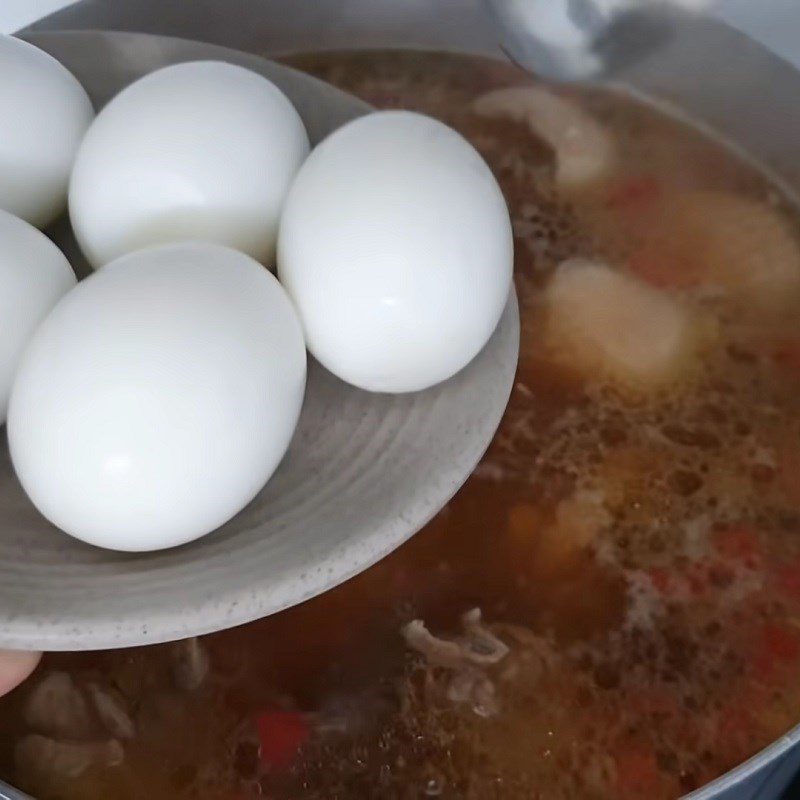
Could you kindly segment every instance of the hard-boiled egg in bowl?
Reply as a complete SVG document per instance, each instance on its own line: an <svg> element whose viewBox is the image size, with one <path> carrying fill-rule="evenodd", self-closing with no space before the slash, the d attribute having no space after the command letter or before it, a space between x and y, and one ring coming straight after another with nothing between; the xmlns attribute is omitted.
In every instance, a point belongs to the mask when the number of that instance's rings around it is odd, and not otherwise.
<svg viewBox="0 0 800 800"><path fill-rule="evenodd" d="M56 244L11 215L5 216L36 243L9 268L17 280L59 262L58 277L40 278L37 311L14 351L7 430L11 456L0 474L0 514L14 521L0 528L2 646L84 648L166 639L244 622L316 594L370 565L418 530L463 483L491 439L509 395L517 358L518 320L512 287L513 243L506 204L491 171L473 147L441 122L407 111L375 114L363 103L293 70L220 48L147 36L150 55L131 68L129 36L111 34L40 34L37 40L94 100L111 98L70 153L69 226L93 272L79 284ZM98 39L119 61L91 57ZM0 271L4 292L16 285Z"/></svg>

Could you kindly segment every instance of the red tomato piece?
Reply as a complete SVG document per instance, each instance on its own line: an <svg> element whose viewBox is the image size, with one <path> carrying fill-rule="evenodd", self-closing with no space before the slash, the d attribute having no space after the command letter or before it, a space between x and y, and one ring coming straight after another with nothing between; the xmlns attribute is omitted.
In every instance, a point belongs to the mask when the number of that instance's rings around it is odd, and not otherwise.
<svg viewBox="0 0 800 800"><path fill-rule="evenodd" d="M707 558L703 558L690 564L686 572L686 578L691 594L696 597L702 597L707 595L720 584L720 578L727 577L730 581L732 577L732 571L719 561Z"/></svg>
<svg viewBox="0 0 800 800"><path fill-rule="evenodd" d="M668 597L674 594L674 582L672 574L668 569L661 567L653 567L648 570L648 574L656 590L663 596Z"/></svg>
<svg viewBox="0 0 800 800"><path fill-rule="evenodd" d="M793 630L777 624L768 623L763 626L762 637L764 647L767 653L782 661L795 661L800 655L800 641L797 634Z"/></svg>
<svg viewBox="0 0 800 800"><path fill-rule="evenodd" d="M630 692L627 702L631 708L644 715L678 718L680 711L679 703L675 695L664 689L652 687L647 689L641 688Z"/></svg>
<svg viewBox="0 0 800 800"><path fill-rule="evenodd" d="M695 596L699 596L703 595L707 592L709 585L709 572L704 563L698 562L691 565L687 573L687 577L691 593Z"/></svg>
<svg viewBox="0 0 800 800"><path fill-rule="evenodd" d="M796 662L800 654L800 640L795 632L783 626L773 623L765 623L755 637L756 647L753 659L753 670L755 677L765 684L770 685L780 676L787 666Z"/></svg>
<svg viewBox="0 0 800 800"><path fill-rule="evenodd" d="M780 366L786 370L800 377L800 339L796 338L787 338L779 341L774 344L772 351L773 360Z"/></svg>
<svg viewBox="0 0 800 800"><path fill-rule="evenodd" d="M645 247L632 255L628 261L628 268L630 272L655 288L670 289L686 289L697 285L700 281L700 276L696 267L687 263L681 258L651 247Z"/></svg>
<svg viewBox="0 0 800 800"><path fill-rule="evenodd" d="M778 478L779 484L786 496L787 501L793 506L800 507L800 450L794 442L788 439L777 442L776 447L778 462Z"/></svg>
<svg viewBox="0 0 800 800"><path fill-rule="evenodd" d="M654 752L650 746L640 743L633 743L624 746L617 752L615 759L617 776L617 787L621 800L655 797L660 787L660 773Z"/></svg>
<svg viewBox="0 0 800 800"><path fill-rule="evenodd" d="M298 712L275 710L261 713L256 720L256 724L260 745L260 757L263 764L271 768L284 769L290 766L301 746L310 738L311 730L306 715Z"/></svg>
<svg viewBox="0 0 800 800"><path fill-rule="evenodd" d="M661 196L661 186L656 178L646 175L628 176L616 182L609 187L606 196L606 207L635 210L651 204Z"/></svg>
<svg viewBox="0 0 800 800"><path fill-rule="evenodd" d="M750 698L736 696L731 702L720 711L717 722L718 740L730 753L730 757L737 760L750 751L752 740L756 732L755 715L760 712L755 711Z"/></svg>
<svg viewBox="0 0 800 800"><path fill-rule="evenodd" d="M759 568L762 559L763 553L760 539L756 530L748 525L739 525L734 527L718 529L713 534L714 545L719 555L726 559L740 563L751 569Z"/></svg>
<svg viewBox="0 0 800 800"><path fill-rule="evenodd" d="M785 594L796 599L800 599L800 559L791 563L782 565L777 568L775 573L778 586Z"/></svg>

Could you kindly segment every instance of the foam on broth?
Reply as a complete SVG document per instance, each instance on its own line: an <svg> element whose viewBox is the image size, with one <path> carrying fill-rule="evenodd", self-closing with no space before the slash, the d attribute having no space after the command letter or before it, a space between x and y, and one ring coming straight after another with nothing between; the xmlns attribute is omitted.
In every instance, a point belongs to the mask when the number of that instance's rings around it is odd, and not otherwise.
<svg viewBox="0 0 800 800"><path fill-rule="evenodd" d="M765 308L746 293L709 291L691 272L699 228L715 215L714 192L731 193L777 210L796 228L797 214L758 172L715 141L625 95L576 91L571 97L609 129L623 158L603 186L567 197L554 186L552 152L520 122L481 118L471 110L476 96L529 79L510 65L452 54L364 53L299 57L291 62L382 107L411 107L446 120L472 140L493 168L509 201L516 238L516 276L523 323L520 371L508 412L492 447L464 489L417 537L373 569L322 597L269 619L202 639L211 667L198 689L177 683L171 647L46 657L38 679L56 669L114 689L137 728L120 766L91 766L72 778L27 772L14 760L14 747L31 729L24 712L37 678L0 702L0 775L43 798L315 798L518 797L658 800L690 791L752 755L800 720L800 412L800 296L788 291ZM711 331L693 368L656 392L639 392L578 372L554 359L545 344L542 292L560 261L575 256L603 259L678 297L706 320ZM476 666L468 654L439 662L406 646L400 629L413 618L464 648L485 646L459 630L462 613L480 606L487 630L510 649L497 663ZM732 214L728 232L737 252L784 253L745 215ZM698 191L683 226L664 228L680 199ZM291 740L286 761L270 750L280 737ZM286 725L304 728L297 753ZM271 735L259 743L258 718Z"/></svg>

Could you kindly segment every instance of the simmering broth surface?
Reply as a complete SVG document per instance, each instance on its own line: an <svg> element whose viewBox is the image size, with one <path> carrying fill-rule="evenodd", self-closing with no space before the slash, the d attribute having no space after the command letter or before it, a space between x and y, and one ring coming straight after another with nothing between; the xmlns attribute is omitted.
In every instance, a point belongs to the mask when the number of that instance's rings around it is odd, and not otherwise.
<svg viewBox="0 0 800 800"><path fill-rule="evenodd" d="M421 534L371 570L322 597L268 619L187 644L106 653L50 655L30 682L0 702L0 775L42 798L179 798L506 798L655 800L680 796L728 770L792 727L800 716L800 301L796 213L763 177L722 145L624 95L581 91L565 97L608 129L619 157L590 188L564 190L555 182L553 151L521 121L476 114L474 100L495 89L531 82L512 66L452 54L364 53L297 57L290 62L382 107L411 107L448 121L476 145L496 173L509 202L516 236L516 283L524 318L520 368L512 400L495 442L469 483ZM598 260L675 304L692 324L691 343L663 385L628 383L602 368L604 354L583 360L554 346L547 290L561 261L575 257ZM60 673L60 684L42 701L41 685ZM96 751L111 737L121 742L119 751ZM641 339L656 346L653 330L643 329ZM588 323L577 315L578 338ZM754 283L749 266L766 279Z"/></svg>

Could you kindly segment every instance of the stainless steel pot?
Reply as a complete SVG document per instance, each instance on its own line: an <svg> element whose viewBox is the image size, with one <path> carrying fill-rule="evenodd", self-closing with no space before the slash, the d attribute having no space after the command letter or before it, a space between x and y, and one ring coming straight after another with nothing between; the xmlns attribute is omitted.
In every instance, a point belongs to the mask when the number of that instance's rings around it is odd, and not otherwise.
<svg viewBox="0 0 800 800"><path fill-rule="evenodd" d="M269 55L329 49L380 48L432 48L505 58L498 32L480 0L239 0L235 3L219 0L125 0L86 0L35 25L37 29L93 28L140 31L193 38ZM613 79L649 96L677 113L688 115L744 150L771 172L796 199L800 193L800 160L797 156L796 134L800 129L800 73L757 43L720 22L687 17L677 22L677 28L664 46L618 70ZM800 765L800 725L732 772L688 796L685 800L776 800ZM7 794L8 800L16 800L20 795Z"/></svg>

